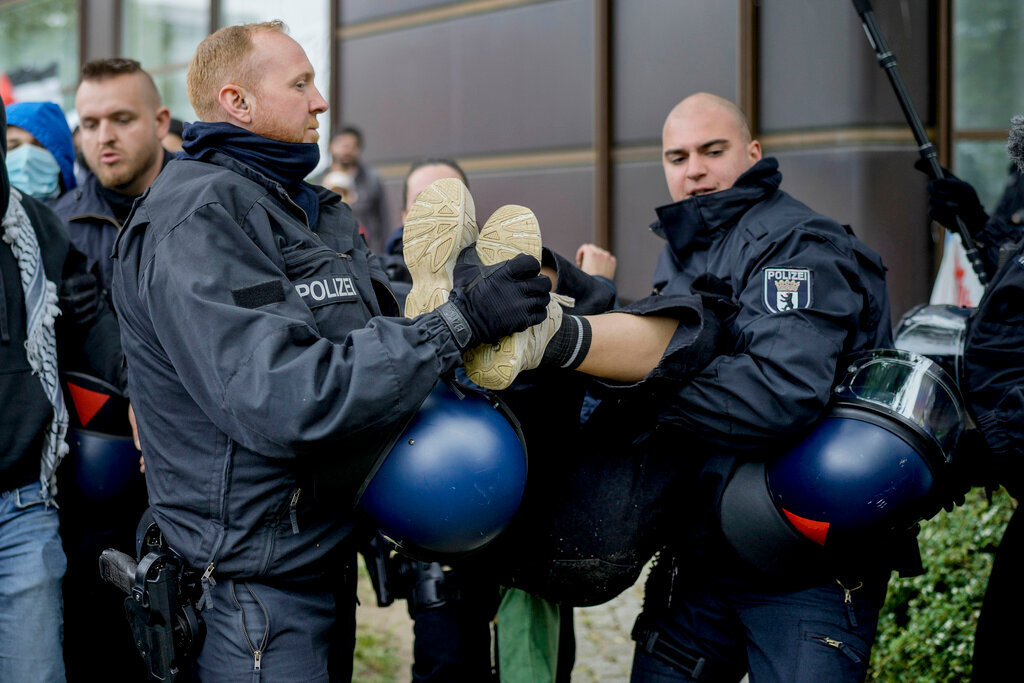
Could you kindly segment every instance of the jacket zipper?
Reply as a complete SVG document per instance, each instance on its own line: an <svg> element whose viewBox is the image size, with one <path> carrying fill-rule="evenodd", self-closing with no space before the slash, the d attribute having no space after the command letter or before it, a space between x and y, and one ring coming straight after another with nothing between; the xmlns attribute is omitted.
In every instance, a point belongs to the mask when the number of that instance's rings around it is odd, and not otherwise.
<svg viewBox="0 0 1024 683"><path fill-rule="evenodd" d="M863 581L859 582L855 587L848 588L837 578L836 583L841 587L844 592L844 602L850 624L852 628L857 628L858 624L854 608L852 593L864 587Z"/></svg>
<svg viewBox="0 0 1024 683"><path fill-rule="evenodd" d="M315 248L290 259L287 255L284 258L286 266L293 267L305 264L317 257L329 253L333 255L338 253L324 245Z"/></svg>
<svg viewBox="0 0 1024 683"><path fill-rule="evenodd" d="M289 516L292 534L295 535L299 534L299 528L297 518L297 506L302 489L297 487L291 498L289 506Z"/></svg>

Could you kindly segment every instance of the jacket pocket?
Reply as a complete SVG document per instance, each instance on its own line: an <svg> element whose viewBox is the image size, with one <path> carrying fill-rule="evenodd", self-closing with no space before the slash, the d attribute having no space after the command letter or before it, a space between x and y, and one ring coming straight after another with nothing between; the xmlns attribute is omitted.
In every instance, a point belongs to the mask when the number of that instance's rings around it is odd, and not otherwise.
<svg viewBox="0 0 1024 683"><path fill-rule="evenodd" d="M357 285L360 275L352 268L352 260L323 245L316 245L283 252L286 275L297 293L313 314L321 335L336 341L342 339L352 330L362 327L369 321L371 314L360 293Z"/></svg>

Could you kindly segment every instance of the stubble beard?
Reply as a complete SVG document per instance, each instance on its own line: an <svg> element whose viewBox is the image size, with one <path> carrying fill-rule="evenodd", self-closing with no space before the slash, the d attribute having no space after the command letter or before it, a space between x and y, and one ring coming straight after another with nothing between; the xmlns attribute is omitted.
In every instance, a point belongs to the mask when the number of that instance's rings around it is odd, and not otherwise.
<svg viewBox="0 0 1024 683"><path fill-rule="evenodd" d="M150 169L156 163L162 151L162 146L152 150L149 154L134 159L128 158L122 152L122 160L113 167L98 163L92 169L102 185L106 188L118 191L134 183Z"/></svg>

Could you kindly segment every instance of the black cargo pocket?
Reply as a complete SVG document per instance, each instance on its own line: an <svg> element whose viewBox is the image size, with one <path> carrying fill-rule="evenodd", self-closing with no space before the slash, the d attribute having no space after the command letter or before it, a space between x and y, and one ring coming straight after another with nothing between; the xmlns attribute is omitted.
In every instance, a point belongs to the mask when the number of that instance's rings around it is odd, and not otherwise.
<svg viewBox="0 0 1024 683"><path fill-rule="evenodd" d="M799 626L800 638L795 680L802 681L863 680L869 663L870 645L857 635L852 633L837 625L825 622L801 620Z"/></svg>

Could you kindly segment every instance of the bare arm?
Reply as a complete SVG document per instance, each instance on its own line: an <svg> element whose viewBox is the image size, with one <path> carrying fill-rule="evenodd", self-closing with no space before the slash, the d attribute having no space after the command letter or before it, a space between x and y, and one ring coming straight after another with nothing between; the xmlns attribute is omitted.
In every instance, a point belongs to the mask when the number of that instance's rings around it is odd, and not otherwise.
<svg viewBox="0 0 1024 683"><path fill-rule="evenodd" d="M678 321L668 317L647 317L615 312L594 316L585 316L591 325L593 335L589 352L577 370L594 376L621 382L635 382L644 379L660 362L676 329Z"/></svg>

